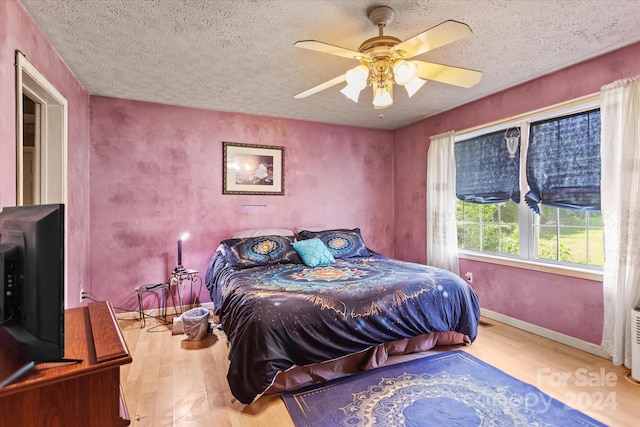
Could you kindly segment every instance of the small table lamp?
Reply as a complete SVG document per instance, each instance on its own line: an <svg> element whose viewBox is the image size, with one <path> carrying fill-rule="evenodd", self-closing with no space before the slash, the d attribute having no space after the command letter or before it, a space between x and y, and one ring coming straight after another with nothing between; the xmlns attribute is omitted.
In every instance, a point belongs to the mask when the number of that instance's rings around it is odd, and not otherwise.
<svg viewBox="0 0 640 427"><path fill-rule="evenodd" d="M185 269L182 264L182 241L187 239L189 237L189 233L188 232L183 234L177 242L178 247L178 251L177 266L174 271L177 272L184 271Z"/></svg>

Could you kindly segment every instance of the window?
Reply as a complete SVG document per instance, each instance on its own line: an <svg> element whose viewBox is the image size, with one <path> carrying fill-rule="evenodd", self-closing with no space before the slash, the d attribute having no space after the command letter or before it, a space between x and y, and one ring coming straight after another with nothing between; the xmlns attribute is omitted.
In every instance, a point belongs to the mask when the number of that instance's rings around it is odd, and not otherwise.
<svg viewBox="0 0 640 427"><path fill-rule="evenodd" d="M597 211L584 211L561 208L556 208L542 205L540 215L534 215L534 222L532 226L531 234L534 238L534 258L559 262L595 266L602 266L604 262L604 243L601 212Z"/></svg>
<svg viewBox="0 0 640 427"><path fill-rule="evenodd" d="M463 202L458 199L456 212L458 231L458 242L460 247L473 250L492 252L519 256L519 237L517 204L512 201L494 204L482 204Z"/></svg>
<svg viewBox="0 0 640 427"><path fill-rule="evenodd" d="M602 217L600 211L600 115L594 101L584 105L552 113L543 112L517 123L512 122L456 136L456 175L458 244L461 249L505 257L572 266L601 268L604 260ZM514 128L521 136L520 146L515 156L509 157L504 137L514 135ZM518 183L516 191L511 190L514 177ZM526 195L521 202L520 194Z"/></svg>

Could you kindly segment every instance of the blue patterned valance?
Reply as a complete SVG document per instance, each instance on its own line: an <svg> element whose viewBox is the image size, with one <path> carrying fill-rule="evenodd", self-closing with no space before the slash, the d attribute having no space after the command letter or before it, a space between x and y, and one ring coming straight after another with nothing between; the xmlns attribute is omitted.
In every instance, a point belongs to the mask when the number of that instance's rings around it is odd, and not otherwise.
<svg viewBox="0 0 640 427"><path fill-rule="evenodd" d="M530 190L525 196L525 202L539 215L539 203L555 207L585 210L600 210L600 183L601 171L600 148L600 109L569 116L531 123L527 159L527 178Z"/></svg>
<svg viewBox="0 0 640 427"><path fill-rule="evenodd" d="M456 195L458 199L466 202L487 204L505 202L509 200L519 203L520 196L519 187L519 175L520 147L517 151L514 158L510 158L505 144L505 131L503 130L455 143L454 148L456 167Z"/></svg>

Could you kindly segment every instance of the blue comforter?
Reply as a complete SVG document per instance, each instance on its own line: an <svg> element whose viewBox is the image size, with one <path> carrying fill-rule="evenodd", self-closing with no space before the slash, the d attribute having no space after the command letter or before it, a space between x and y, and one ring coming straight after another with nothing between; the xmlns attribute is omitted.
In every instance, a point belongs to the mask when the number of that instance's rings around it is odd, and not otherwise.
<svg viewBox="0 0 640 427"><path fill-rule="evenodd" d="M419 264L405 262L380 256L340 259L330 266L308 267L303 264L278 264L242 269L229 267L224 254L215 251L206 275L206 282L217 314L229 341L230 366L227 377L232 394L242 403L250 403L270 386L277 373L297 365L306 365L333 359L387 342L434 332L455 331L467 335L472 342L476 337L480 314L477 296L464 280L450 272Z"/></svg>

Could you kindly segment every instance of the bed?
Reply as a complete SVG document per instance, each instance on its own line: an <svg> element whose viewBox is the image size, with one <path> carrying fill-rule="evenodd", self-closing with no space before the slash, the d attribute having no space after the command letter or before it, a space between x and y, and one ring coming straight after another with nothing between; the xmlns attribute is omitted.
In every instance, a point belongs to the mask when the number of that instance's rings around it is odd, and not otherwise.
<svg viewBox="0 0 640 427"><path fill-rule="evenodd" d="M249 404L262 394L273 393L328 379L350 371L378 366L391 354L423 351L438 344L471 343L476 337L480 314L477 296L469 285L455 274L428 266L387 258L367 248L358 229L336 229L316 231L301 230L296 237L283 235L242 236L223 241L212 256L205 279L220 324L228 339L230 365L227 377L232 394L242 403Z"/></svg>

